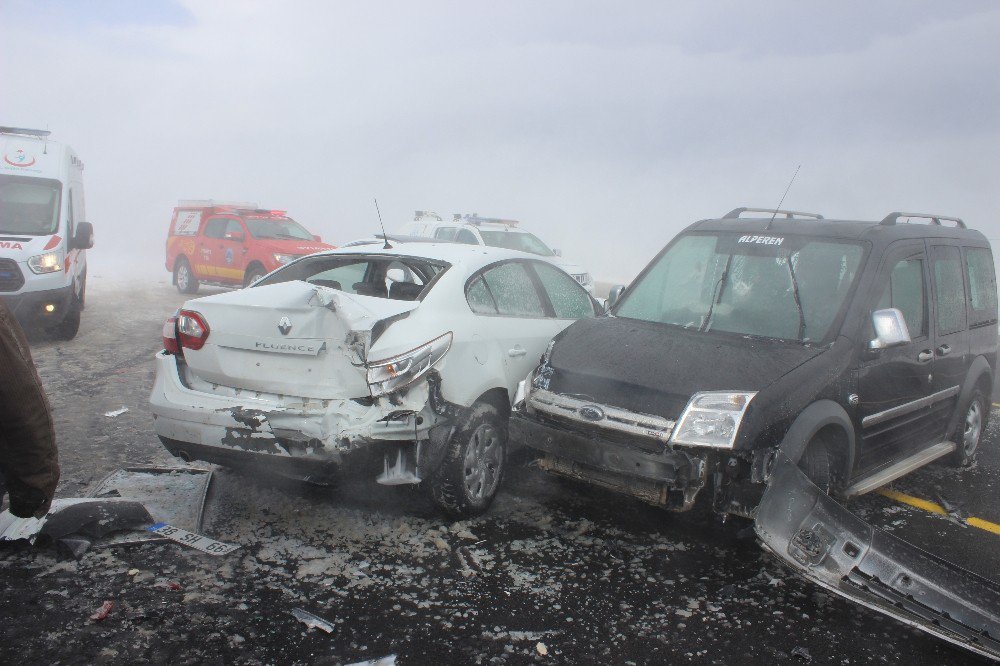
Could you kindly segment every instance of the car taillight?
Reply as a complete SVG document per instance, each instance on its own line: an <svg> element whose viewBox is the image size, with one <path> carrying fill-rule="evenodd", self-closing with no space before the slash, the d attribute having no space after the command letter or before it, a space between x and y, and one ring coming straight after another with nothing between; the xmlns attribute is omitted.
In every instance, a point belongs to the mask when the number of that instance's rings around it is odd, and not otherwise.
<svg viewBox="0 0 1000 666"><path fill-rule="evenodd" d="M181 354L181 350L176 331L178 318L175 314L169 318L164 322L162 332L162 338L164 350L171 354Z"/></svg>
<svg viewBox="0 0 1000 666"><path fill-rule="evenodd" d="M178 313L177 324L178 339L181 347L193 350L198 350L203 347L210 333L210 329L204 318L198 312L182 310Z"/></svg>

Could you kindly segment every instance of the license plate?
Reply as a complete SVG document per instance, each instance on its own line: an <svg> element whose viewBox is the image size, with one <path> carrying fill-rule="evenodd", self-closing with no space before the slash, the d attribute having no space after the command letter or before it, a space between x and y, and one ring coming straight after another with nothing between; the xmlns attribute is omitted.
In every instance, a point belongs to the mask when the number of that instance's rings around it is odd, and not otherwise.
<svg viewBox="0 0 1000 666"><path fill-rule="evenodd" d="M238 544L228 544L163 523L157 523L147 528L149 531L200 551L217 556L225 555L240 547Z"/></svg>

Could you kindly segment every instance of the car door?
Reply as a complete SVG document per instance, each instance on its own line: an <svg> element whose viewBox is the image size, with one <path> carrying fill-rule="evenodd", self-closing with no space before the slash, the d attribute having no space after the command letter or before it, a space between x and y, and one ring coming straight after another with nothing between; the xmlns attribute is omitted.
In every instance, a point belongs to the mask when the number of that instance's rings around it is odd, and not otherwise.
<svg viewBox="0 0 1000 666"><path fill-rule="evenodd" d="M932 393L935 359L929 307L930 295L927 254L922 239L893 242L884 254L877 278L874 298L870 301L869 312L890 307L900 309L906 321L911 341L887 349L867 350L867 342L876 336L869 320L865 327L863 359L858 375L860 444L857 458L857 472L862 473L879 468L913 451L940 440L940 433L934 428L935 420L928 406Z"/></svg>
<svg viewBox="0 0 1000 666"><path fill-rule="evenodd" d="M586 290L572 277L562 270L546 262L532 261L530 264L551 308L552 324L550 328L553 337L572 322L582 318L594 317L596 313L595 303Z"/></svg>
<svg viewBox="0 0 1000 666"><path fill-rule="evenodd" d="M961 249L956 242L936 241L929 242L930 269L933 289L934 335L934 350L935 356L932 386L933 394L939 397L931 407L936 422L935 427L942 439L946 436L947 423L953 413L969 367L970 343L965 283Z"/></svg>
<svg viewBox="0 0 1000 666"><path fill-rule="evenodd" d="M232 217L215 218L223 221L220 237L212 237L209 245L211 252L211 262L217 278L221 281L242 284L245 266L244 242L246 233L240 220ZM212 230L217 232L217 226Z"/></svg>
<svg viewBox="0 0 1000 666"><path fill-rule="evenodd" d="M553 320L547 307L547 298L540 292L535 278L526 262L514 260L492 265L469 281L466 291L470 306L474 313L491 319L485 327L492 345L502 360L509 388L514 387L536 365L541 354L553 334Z"/></svg>
<svg viewBox="0 0 1000 666"><path fill-rule="evenodd" d="M215 251L224 237L228 219L224 217L209 217L205 223L203 233L198 239L198 246L193 265L196 276L200 279L218 279L219 275L217 270L218 265Z"/></svg>

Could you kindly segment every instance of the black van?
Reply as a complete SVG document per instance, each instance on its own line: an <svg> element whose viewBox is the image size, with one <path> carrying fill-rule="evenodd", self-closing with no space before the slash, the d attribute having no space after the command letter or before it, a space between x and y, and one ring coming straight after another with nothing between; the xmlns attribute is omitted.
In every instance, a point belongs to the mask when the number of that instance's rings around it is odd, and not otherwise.
<svg viewBox="0 0 1000 666"><path fill-rule="evenodd" d="M973 459L989 414L998 343L997 290L989 241L957 218L894 212L879 222L825 220L821 215L740 207L719 219L698 221L672 240L628 287L612 290L607 316L576 322L556 337L524 384L510 422L510 440L543 451L542 466L550 471L617 490L674 510L688 510L707 481L713 480L715 509L726 514L749 515L757 504L779 449L822 490L848 496L863 494L938 458L964 466Z"/></svg>

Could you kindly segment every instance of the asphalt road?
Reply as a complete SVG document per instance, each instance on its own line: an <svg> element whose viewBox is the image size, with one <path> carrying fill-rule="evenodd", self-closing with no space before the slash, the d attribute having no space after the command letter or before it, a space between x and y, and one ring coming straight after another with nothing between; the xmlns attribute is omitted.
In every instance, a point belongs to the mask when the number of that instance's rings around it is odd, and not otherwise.
<svg viewBox="0 0 1000 666"><path fill-rule="evenodd" d="M90 550L80 561L60 560L51 551L27 548L0 550L1 663L348 663L395 654L401 664L456 663L867 663L948 664L978 663L971 655L826 593L797 578L760 549L743 524L720 524L704 509L676 516L606 492L553 480L524 458L515 461L498 500L484 517L450 524L415 489L378 487L362 474L329 490L217 468L208 500L204 532L241 548L220 559L172 543ZM81 496L113 470L130 464L183 465L165 452L152 432L147 402L162 321L184 300L166 281L135 286L93 278L80 335L70 343L35 340L32 350L54 409L63 472L58 497ZM1000 536L873 494L848 505L875 525L981 574L994 577L1000 569ZM946 504L959 514L999 522L1000 449L994 420L977 467L962 471L933 466L899 481L894 487L912 496ZM291 615L292 608L303 608L333 623L333 634L309 629ZM109 616L99 623L88 618L106 599L116 603ZM116 418L103 415L122 407L129 410Z"/></svg>

